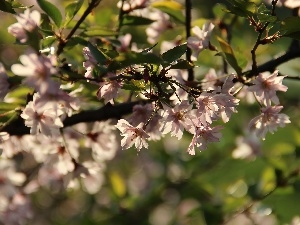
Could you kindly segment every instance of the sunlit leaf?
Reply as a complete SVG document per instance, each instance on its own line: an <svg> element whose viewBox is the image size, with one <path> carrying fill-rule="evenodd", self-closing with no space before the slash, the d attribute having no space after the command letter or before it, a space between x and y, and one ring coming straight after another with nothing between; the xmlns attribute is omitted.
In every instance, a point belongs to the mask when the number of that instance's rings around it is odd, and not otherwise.
<svg viewBox="0 0 300 225"><path fill-rule="evenodd" d="M178 59L186 52L187 48L187 44L183 44L175 47L162 54L162 59L164 60L164 64L167 66L171 63Z"/></svg>
<svg viewBox="0 0 300 225"><path fill-rule="evenodd" d="M130 25L134 26L141 25L148 25L154 22L155 21L144 17L137 16L125 15L123 20L122 25Z"/></svg>
<svg viewBox="0 0 300 225"><path fill-rule="evenodd" d="M175 10L179 10L183 9L183 6L179 3L175 1L165 0L163 1L156 1L151 4L152 7L164 7L169 8Z"/></svg>
<svg viewBox="0 0 300 225"><path fill-rule="evenodd" d="M227 11L238 16L244 17L253 16L257 11L257 6L255 3L246 1L244 0L227 0L228 3L226 12Z"/></svg>
<svg viewBox="0 0 300 225"><path fill-rule="evenodd" d="M65 11L65 21L64 26L66 26L74 17L81 7L83 3L83 0L78 0L76 1L75 1L66 6Z"/></svg>
<svg viewBox="0 0 300 225"><path fill-rule="evenodd" d="M176 63L171 65L170 69L191 69L195 66L190 62L186 60L180 59L176 61Z"/></svg>
<svg viewBox="0 0 300 225"><path fill-rule="evenodd" d="M280 29L284 36L297 39L300 40L300 26L299 28L300 18L298 17L288 17L282 21Z"/></svg>
<svg viewBox="0 0 300 225"><path fill-rule="evenodd" d="M38 5L40 6L43 11L47 13L47 14L53 21L56 25L57 27L61 27L60 26L62 22L62 17L61 13L57 7L51 3L45 0L37 0Z"/></svg>
<svg viewBox="0 0 300 225"><path fill-rule="evenodd" d="M96 60L98 63L103 64L107 61L107 56L99 50L99 49L89 42L88 43L88 47L92 55Z"/></svg>
<svg viewBox="0 0 300 225"><path fill-rule="evenodd" d="M225 59L232 67L237 73L237 74L241 74L242 72L242 70L240 66L239 66L237 61L234 55L234 53L230 45L225 41L219 37L217 37L217 39L222 49L222 55Z"/></svg>

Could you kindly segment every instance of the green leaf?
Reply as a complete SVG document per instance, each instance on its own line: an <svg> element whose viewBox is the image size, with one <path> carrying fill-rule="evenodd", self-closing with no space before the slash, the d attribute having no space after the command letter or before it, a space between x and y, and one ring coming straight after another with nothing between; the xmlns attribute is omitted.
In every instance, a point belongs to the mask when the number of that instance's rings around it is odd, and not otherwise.
<svg viewBox="0 0 300 225"><path fill-rule="evenodd" d="M0 1L0 11L6 12L14 14L16 13L15 10L14 10L12 5L6 1L2 1L4 0Z"/></svg>
<svg viewBox="0 0 300 225"><path fill-rule="evenodd" d="M162 1L156 1L151 4L152 7L165 7L175 10L181 10L183 8L181 4L175 1L169 0L164 0Z"/></svg>
<svg viewBox="0 0 300 225"><path fill-rule="evenodd" d="M163 6L157 6L154 8L156 8L163 12L167 14L172 18L178 22L182 24L186 23L185 22L185 18L181 10L178 10Z"/></svg>
<svg viewBox="0 0 300 225"><path fill-rule="evenodd" d="M81 34L83 35L81 36L88 37L93 37L98 36L102 37L107 36L116 36L118 33L114 31L103 28L95 27L96 28L91 27L89 28Z"/></svg>
<svg viewBox="0 0 300 225"><path fill-rule="evenodd" d="M267 205L272 209L279 219L280 220L279 224L289 224L295 216L299 216L299 205L300 193L294 193L291 191L286 191L288 190L283 191L279 189L263 200L262 202Z"/></svg>
<svg viewBox="0 0 300 225"><path fill-rule="evenodd" d="M38 5L39 5L44 12L53 20L57 27L61 27L60 26L62 22L62 17L61 13L57 7L51 3L45 0L37 0Z"/></svg>
<svg viewBox="0 0 300 225"><path fill-rule="evenodd" d="M187 48L187 44L183 44L175 47L162 54L162 58L164 61L164 65L167 66L171 63L178 59L186 52Z"/></svg>
<svg viewBox="0 0 300 225"><path fill-rule="evenodd" d="M68 40L70 41L68 41L66 46L69 47L73 47L79 44L79 45L86 46L87 46L88 42L88 40L87 42L84 38L77 36L73 36L73 37Z"/></svg>
<svg viewBox="0 0 300 225"><path fill-rule="evenodd" d="M148 25L154 22L155 21L148 18L137 16L125 15L123 20L122 25L130 25L128 26L132 25L134 26L143 25Z"/></svg>
<svg viewBox="0 0 300 225"><path fill-rule="evenodd" d="M111 71L121 69L132 65L139 64L154 64L159 65L163 63L162 59L153 53L145 53L129 52L125 52L127 53L122 53L117 57L114 60L109 66L108 68L110 72Z"/></svg>
<svg viewBox="0 0 300 225"><path fill-rule="evenodd" d="M222 50L221 54L225 59L232 67L237 73L237 74L241 74L242 72L242 70L237 61L234 55L234 53L230 45L225 41L219 37L217 37L217 39L219 43Z"/></svg>
<svg viewBox="0 0 300 225"><path fill-rule="evenodd" d="M256 4L252 2L248 2L244 0L228 0L226 1L230 4L228 5L227 6L227 11L238 16L244 17L253 16L257 11L257 6Z"/></svg>
<svg viewBox="0 0 300 225"><path fill-rule="evenodd" d="M171 66L170 69L191 69L195 66L193 64L186 60L180 59L177 62Z"/></svg>
<svg viewBox="0 0 300 225"><path fill-rule="evenodd" d="M0 112L3 113L9 111L14 110L19 107L19 105L15 103L10 103L0 102Z"/></svg>
<svg viewBox="0 0 300 225"><path fill-rule="evenodd" d="M88 43L88 47L92 55L97 61L100 64L105 64L105 63L107 60L107 56L96 47L92 44L89 41Z"/></svg>
<svg viewBox="0 0 300 225"><path fill-rule="evenodd" d="M74 17L77 13L81 7L83 3L83 0L79 0L75 1L66 6L65 11L65 15L66 13L65 18L66 16L64 26L66 26Z"/></svg>
<svg viewBox="0 0 300 225"><path fill-rule="evenodd" d="M122 86L122 89L125 90L134 91L138 91L136 92L140 91L144 90L144 89L143 85L142 88L140 85L136 85L136 83L130 82L126 82L128 83L124 83Z"/></svg>
<svg viewBox="0 0 300 225"><path fill-rule="evenodd" d="M257 14L258 12L257 16L260 22L268 22L272 23L276 21L277 19L277 17L271 15L271 11L267 8L265 4L262 4L258 7Z"/></svg>
<svg viewBox="0 0 300 225"><path fill-rule="evenodd" d="M288 37L293 38L299 40L300 40L300 26L299 28L300 18L298 17L289 17L282 21L280 29L280 32L284 34L282 35Z"/></svg>

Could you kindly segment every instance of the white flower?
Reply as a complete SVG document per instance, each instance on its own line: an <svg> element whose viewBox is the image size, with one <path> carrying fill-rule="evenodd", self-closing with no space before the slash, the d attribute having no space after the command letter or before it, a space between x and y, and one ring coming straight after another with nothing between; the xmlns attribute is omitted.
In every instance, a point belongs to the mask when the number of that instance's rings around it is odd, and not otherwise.
<svg viewBox="0 0 300 225"><path fill-rule="evenodd" d="M116 127L121 131L121 135L125 137L121 140L121 147L127 149L134 145L138 151L142 149L143 147L148 148L148 143L146 142L146 138L149 138L149 136L143 129L143 123L141 123L136 127L133 126L129 124L126 120L122 119L120 119L117 124Z"/></svg>
<svg viewBox="0 0 300 225"><path fill-rule="evenodd" d="M161 130L162 128L162 133L165 134L171 132L171 136L176 136L179 140L182 138L183 132L184 129L189 130L191 126L193 117L191 113L192 107L193 106L191 103L190 105L188 101L183 101L182 103L178 104L176 104L174 108L171 108L167 106L164 106L165 109L161 111L161 115L162 119L163 120Z"/></svg>
<svg viewBox="0 0 300 225"><path fill-rule="evenodd" d="M123 84L118 81L114 80L110 80L112 81L108 81L100 82L99 85L100 86L97 92L97 95L98 99L102 99L103 98L106 105L109 101L111 104L115 104L114 103L113 99L116 98L122 85ZM111 73L107 75L109 76L114 76Z"/></svg>
<svg viewBox="0 0 300 225"><path fill-rule="evenodd" d="M205 49L209 48L210 39L211 33L214 27L214 24L210 23L207 23L203 25L202 29L201 29L197 26L196 26L192 28L193 33L197 36L192 36L187 39L187 45L193 52L191 58L192 61L197 61L198 56L201 51Z"/></svg>
<svg viewBox="0 0 300 225"><path fill-rule="evenodd" d="M254 131L258 137L261 137L264 141L265 137L265 136L268 131L273 134L277 129L279 125L279 127L284 127L287 123L291 123L291 122L286 114L280 113L278 113L282 110L283 106L268 106L266 107L261 109L261 114L250 121L249 126L250 129L254 130Z"/></svg>
<svg viewBox="0 0 300 225"><path fill-rule="evenodd" d="M31 12L30 11L29 9L26 9L23 14L20 14L16 16L16 18L18 21L18 22L8 27L8 32L12 34L14 36L22 43L28 42L27 41L28 39L27 32L31 32L40 24L40 20L41 16L39 12L35 10Z"/></svg>
<svg viewBox="0 0 300 225"><path fill-rule="evenodd" d="M38 98L39 97L37 93L33 96L33 101L30 101L26 106L21 115L21 117L25 120L25 124L26 126L31 128L30 131L31 134L36 134L41 133L47 136L51 136L60 134L59 133L59 129L64 125L59 117L60 115L60 111L55 111L51 108L45 108L38 107L36 106L36 102Z"/></svg>
<svg viewBox="0 0 300 225"><path fill-rule="evenodd" d="M115 133L112 131L116 128L110 124L110 120L106 122L95 122L91 131L86 134L85 142L85 146L91 148L92 150L92 155L94 159L98 162L102 162L104 161L113 159L115 155L118 148Z"/></svg>
<svg viewBox="0 0 300 225"><path fill-rule="evenodd" d="M84 47L83 50L83 54L86 60L87 61L83 62L83 66L86 70L85 77L88 78L93 78L92 72L94 68L97 63L96 59L95 59L91 53L89 48L88 47Z"/></svg>
<svg viewBox="0 0 300 225"><path fill-rule="evenodd" d="M155 44L157 41L160 35L166 30L170 28L172 28L172 24L171 24L169 15L160 11L156 10L158 11L150 12L149 14L149 18L153 20L156 20L146 29L146 33L148 37L147 39L150 44Z"/></svg>
<svg viewBox="0 0 300 225"><path fill-rule="evenodd" d="M25 55L20 55L20 62L23 64L16 64L12 65L11 69L14 74L21 76L25 76L25 83L33 87L41 93L54 93L57 91L58 87L56 83L50 79L50 76L56 72L56 69L54 68L50 59L43 55L37 55L32 49L27 50Z"/></svg>
<svg viewBox="0 0 300 225"><path fill-rule="evenodd" d="M273 74L269 75L268 73L260 73L254 81L254 85L249 87L248 89L249 91L253 91L255 95L259 101L267 106L271 105L271 101L272 102L276 104L279 104L279 100L277 96L276 95L276 91L281 91L285 92L287 91L287 87L286 86L282 84L282 79L283 80L285 76L278 76L278 70L276 70Z"/></svg>
<svg viewBox="0 0 300 225"><path fill-rule="evenodd" d="M220 132L221 128L222 129L224 128L221 126L212 127L206 126L199 126L201 127L196 127L196 129L194 135L190 144L187 151L191 155L195 155L195 145L197 148L198 146L200 150L203 150L207 148L207 144L211 142L219 142L222 135Z"/></svg>

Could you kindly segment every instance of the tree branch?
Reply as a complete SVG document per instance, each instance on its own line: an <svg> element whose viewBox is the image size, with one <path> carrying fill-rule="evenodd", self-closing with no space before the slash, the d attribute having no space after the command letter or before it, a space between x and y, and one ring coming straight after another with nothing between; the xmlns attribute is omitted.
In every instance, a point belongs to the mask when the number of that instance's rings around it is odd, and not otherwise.
<svg viewBox="0 0 300 225"><path fill-rule="evenodd" d="M113 118L118 119L127 114L131 113L134 105L140 104L144 104L149 101L145 100L143 101L138 101L126 103L119 104L115 106L108 104L98 109L94 110L89 110L83 111L77 114L72 115L71 117L67 117L63 122L65 128L66 127L71 126L83 122L89 122L102 121ZM2 132L6 132L13 136L14 135L21 136L26 134L30 134L30 128L24 125L24 120L19 116L17 119L10 123L2 129Z"/></svg>

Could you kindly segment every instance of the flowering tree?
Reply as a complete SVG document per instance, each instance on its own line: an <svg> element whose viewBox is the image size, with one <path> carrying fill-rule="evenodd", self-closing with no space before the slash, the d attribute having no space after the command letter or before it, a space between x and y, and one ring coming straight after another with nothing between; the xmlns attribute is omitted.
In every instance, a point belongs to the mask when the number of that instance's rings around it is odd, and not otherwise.
<svg viewBox="0 0 300 225"><path fill-rule="evenodd" d="M118 2L99 0L63 2L39 0L32 6L13 0L6 0L0 3L1 17L11 22L15 17L15 23L5 22L8 28L3 33L3 44L15 39L15 43L1 48L0 83L1 136L0 181L0 221L5 224L168 224L299 224L300 208L297 203L300 196L299 180L299 100L297 91L299 66L289 61L300 57L298 0L265 1L228 0L224 3L194 2L201 9L193 11L192 1L158 0L122 0ZM137 149L138 155L132 158L132 151L120 151L129 148ZM211 10L206 17L200 16L205 10Z"/></svg>

